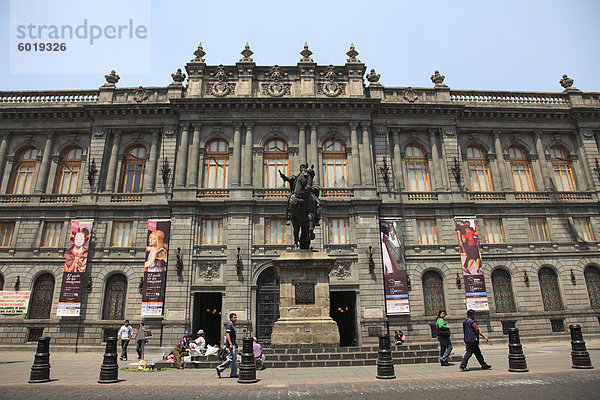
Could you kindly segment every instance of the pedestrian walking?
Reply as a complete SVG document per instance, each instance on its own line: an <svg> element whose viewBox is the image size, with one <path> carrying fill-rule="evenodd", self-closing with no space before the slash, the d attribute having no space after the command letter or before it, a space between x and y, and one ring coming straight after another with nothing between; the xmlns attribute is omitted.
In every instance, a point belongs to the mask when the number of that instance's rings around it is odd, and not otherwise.
<svg viewBox="0 0 600 400"><path fill-rule="evenodd" d="M138 360L142 360L144 347L148 341L147 337L149 332L146 328L143 323L140 323L137 330L133 336L136 342L136 351L138 355Z"/></svg>
<svg viewBox="0 0 600 400"><path fill-rule="evenodd" d="M487 342L490 339L480 330L478 325L474 319L475 314L475 310L468 310L467 317L463 322L464 341L466 347L466 351L460 366L460 371L469 371L471 370L467 367L468 361L473 354L475 354L477 361L480 363L482 370L487 370L492 368L492 366L486 363L479 347L479 336L483 337Z"/></svg>
<svg viewBox="0 0 600 400"><path fill-rule="evenodd" d="M450 328L445 320L446 314L445 310L440 310L438 313L438 317L436 321L436 335L438 340L440 344L440 360L441 366L449 366L450 364L448 360L450 355L453 348L450 338Z"/></svg>
<svg viewBox="0 0 600 400"><path fill-rule="evenodd" d="M236 334L236 330L235 325L237 321L237 316L234 312L229 315L230 321L226 327L226 345L230 350L226 360L223 363L216 367L216 372L220 379L221 373L231 364L231 368L230 377L233 378L238 377L237 364L237 353Z"/></svg>
<svg viewBox="0 0 600 400"><path fill-rule="evenodd" d="M131 326L129 326L129 320L125 320L123 327L122 325L118 332L118 337L121 341L122 353L121 351L120 361L127 360L127 347L131 338L133 334L133 330Z"/></svg>

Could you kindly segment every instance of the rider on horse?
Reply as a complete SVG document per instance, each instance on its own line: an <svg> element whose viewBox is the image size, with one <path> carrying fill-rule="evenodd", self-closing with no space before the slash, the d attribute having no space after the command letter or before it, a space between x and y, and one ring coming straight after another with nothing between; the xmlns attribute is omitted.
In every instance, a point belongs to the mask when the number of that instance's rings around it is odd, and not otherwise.
<svg viewBox="0 0 600 400"><path fill-rule="evenodd" d="M314 166L311 166L311 169L308 169L308 164L300 164L300 172L296 175L288 177L280 171L279 172L282 179L290 184L290 194L287 201L286 208L286 225L290 225L291 216L290 215L290 203L301 201L295 192L295 187L297 179L303 172L307 172L310 177L310 182L305 191L308 194L314 199L316 207L316 213L315 226L320 226L321 212L320 202L318 198L319 192L319 188L313 185L313 180L315 175L314 170Z"/></svg>

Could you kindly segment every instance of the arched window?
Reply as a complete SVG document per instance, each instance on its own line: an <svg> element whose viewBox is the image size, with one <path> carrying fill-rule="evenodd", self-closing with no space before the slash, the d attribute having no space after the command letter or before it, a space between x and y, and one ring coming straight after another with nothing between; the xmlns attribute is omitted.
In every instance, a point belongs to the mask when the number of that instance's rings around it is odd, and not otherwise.
<svg viewBox="0 0 600 400"><path fill-rule="evenodd" d="M489 168L484 150L478 146L472 145L467 148L467 160L471 182L472 190L476 192L488 192L493 190Z"/></svg>
<svg viewBox="0 0 600 400"><path fill-rule="evenodd" d="M122 174L121 193L141 193L143 186L143 179L146 160L146 151L145 147L136 145L129 148L126 153L123 160Z"/></svg>
<svg viewBox="0 0 600 400"><path fill-rule="evenodd" d="M587 288L590 299L591 307L594 308L600 308L600 271L597 267L589 266L585 269L584 274Z"/></svg>
<svg viewBox="0 0 600 400"><path fill-rule="evenodd" d="M511 146L508 150L514 185L515 191L523 192L535 191L535 187L532 175L531 166L527 156L527 154L523 148L519 146Z"/></svg>
<svg viewBox="0 0 600 400"><path fill-rule="evenodd" d="M36 164L37 150L32 147L27 147L18 154L16 162L14 166L8 193L13 194L29 194L31 190L33 178L35 172Z"/></svg>
<svg viewBox="0 0 600 400"><path fill-rule="evenodd" d="M443 290L443 279L439 273L433 271L429 271L424 274L422 279L424 295L425 309L425 315L437 315L440 309L445 309L444 295Z"/></svg>
<svg viewBox="0 0 600 400"><path fill-rule="evenodd" d="M331 187L340 188L349 186L348 179L348 168L346 148L344 144L340 140L334 139L329 139L324 143L322 156L323 162L323 181L324 187Z"/></svg>
<svg viewBox="0 0 600 400"><path fill-rule="evenodd" d="M203 188L227 188L228 163L229 154L227 141L220 139L215 139L207 144L204 157L203 184Z"/></svg>
<svg viewBox="0 0 600 400"><path fill-rule="evenodd" d="M545 267L540 270L539 275L540 286L544 308L547 311L563 310L563 308L559 290L557 275L552 269Z"/></svg>
<svg viewBox="0 0 600 400"><path fill-rule="evenodd" d="M103 319L106 320L120 320L124 319L125 304L127 288L127 282L125 276L121 274L113 274L108 280L106 284L104 296Z"/></svg>
<svg viewBox="0 0 600 400"><path fill-rule="evenodd" d="M422 147L415 144L411 144L405 147L405 159L408 176L408 183L409 191L416 192L431 191L427 160Z"/></svg>
<svg viewBox="0 0 600 400"><path fill-rule="evenodd" d="M47 273L38 277L35 281L30 301L29 318L34 319L49 319L52 305L54 288L55 283L54 278L51 274Z"/></svg>
<svg viewBox="0 0 600 400"><path fill-rule="evenodd" d="M550 157L554 175L554 180L557 191L575 191L577 190L574 176L571 164L568 158L568 154L563 147L556 146L550 147Z"/></svg>
<svg viewBox="0 0 600 400"><path fill-rule="evenodd" d="M279 176L278 170L287 175L289 174L288 167L289 154L287 144L280 139L272 139L265 144L263 158L263 187L268 188L282 188L286 186L286 183Z"/></svg>
<svg viewBox="0 0 600 400"><path fill-rule="evenodd" d="M70 147L62 153L57 173L57 177L55 183L54 193L61 194L72 194L76 193L81 165L82 149L78 147Z"/></svg>
<svg viewBox="0 0 600 400"><path fill-rule="evenodd" d="M502 269L497 269L491 274L496 312L501 313L515 312L514 298L513 300L511 279L510 274L506 271Z"/></svg>

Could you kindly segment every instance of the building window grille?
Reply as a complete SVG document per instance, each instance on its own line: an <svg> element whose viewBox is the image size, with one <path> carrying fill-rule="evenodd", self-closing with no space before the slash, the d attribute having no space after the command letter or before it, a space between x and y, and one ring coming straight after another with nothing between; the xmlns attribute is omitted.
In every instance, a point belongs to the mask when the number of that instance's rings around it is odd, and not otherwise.
<svg viewBox="0 0 600 400"><path fill-rule="evenodd" d="M414 144L410 144L405 149L405 161L407 170L409 191L414 192L426 192L431 190L429 173L427 161L425 153L421 146Z"/></svg>
<svg viewBox="0 0 600 400"><path fill-rule="evenodd" d="M348 218L329 218L328 221L329 230L330 244L345 244L350 243L349 226L349 222Z"/></svg>
<svg viewBox="0 0 600 400"><path fill-rule="evenodd" d="M547 222L546 218L529 218L529 222L531 238L531 241L535 243L545 242L549 242L550 240Z"/></svg>
<svg viewBox="0 0 600 400"><path fill-rule="evenodd" d="M577 189L575 179L570 161L569 160L568 153L562 147L556 146L550 147L550 154L551 164L553 169L555 186L557 191L576 191Z"/></svg>
<svg viewBox="0 0 600 400"><path fill-rule="evenodd" d="M578 236L578 240L586 242L594 242L594 237L591 226L589 218L585 217L574 217L573 222L576 232Z"/></svg>
<svg viewBox="0 0 600 400"><path fill-rule="evenodd" d="M216 139L207 144L204 158L203 177L203 188L227 188L228 176L228 166L229 156L228 145L226 141L222 139Z"/></svg>
<svg viewBox="0 0 600 400"><path fill-rule="evenodd" d="M585 269L584 273L588 294L590 299L591 307L595 309L600 309L600 271L597 267L589 266Z"/></svg>
<svg viewBox="0 0 600 400"><path fill-rule="evenodd" d="M44 224L42 236L41 247L60 247L63 245L62 240L63 238L62 231L64 223L62 222L45 222Z"/></svg>
<svg viewBox="0 0 600 400"><path fill-rule="evenodd" d="M42 327L29 327L27 331L27 342L36 342L41 336L42 338L44 328Z"/></svg>
<svg viewBox="0 0 600 400"><path fill-rule="evenodd" d="M528 159L527 154L524 149L519 146L511 146L508 150L514 185L515 191L522 192L530 192L535 191L535 187L532 174L531 165Z"/></svg>
<svg viewBox="0 0 600 400"><path fill-rule="evenodd" d="M125 276L121 274L113 274L108 280L105 287L103 315L103 320L123 320L124 315L127 287L127 282Z"/></svg>
<svg viewBox="0 0 600 400"><path fill-rule="evenodd" d="M289 163L289 155L287 145L285 142L279 139L272 139L265 144L263 158L263 188L285 188L288 184L279 177L279 171L286 175L289 175L288 165Z"/></svg>
<svg viewBox="0 0 600 400"><path fill-rule="evenodd" d="M113 224L111 239L111 247L131 247L132 243L132 239L133 221L114 221Z"/></svg>
<svg viewBox="0 0 600 400"><path fill-rule="evenodd" d="M550 320L551 324L551 328L552 332L563 332L565 331L564 326L564 320L562 319L552 319Z"/></svg>
<svg viewBox="0 0 600 400"><path fill-rule="evenodd" d="M30 305L29 318L34 319L49 319L52 305L55 281L53 276L49 272L38 277L35 281L31 298Z"/></svg>
<svg viewBox="0 0 600 400"><path fill-rule="evenodd" d="M514 298L513 299L511 278L508 272L502 269L497 269L492 274L492 282L494 295L495 307L497 313L507 313L515 311Z"/></svg>
<svg viewBox="0 0 600 400"><path fill-rule="evenodd" d="M503 334L505 334L505 335L509 333L509 329L517 327L516 326L516 321L501 321Z"/></svg>
<svg viewBox="0 0 600 400"><path fill-rule="evenodd" d="M472 146L467 147L467 160L472 188L473 192L491 192L493 189L488 163L483 149L478 146L470 145Z"/></svg>
<svg viewBox="0 0 600 400"><path fill-rule="evenodd" d="M492 244L496 244L505 243L505 241L502 222L501 219L491 219L487 218L483 220L486 236L487 243Z"/></svg>
<svg viewBox="0 0 600 400"><path fill-rule="evenodd" d="M75 194L77 190L79 180L81 165L82 149L78 147L71 147L62 153L57 173L57 178L55 184L54 193L61 194Z"/></svg>
<svg viewBox="0 0 600 400"><path fill-rule="evenodd" d="M123 160L122 174L121 193L141 193L143 188L143 180L146 161L146 149L142 146L135 146L130 148L129 148Z"/></svg>
<svg viewBox="0 0 600 400"><path fill-rule="evenodd" d="M285 219L281 218L265 218L265 244L278 244L282 245L287 243L287 227Z"/></svg>
<svg viewBox="0 0 600 400"><path fill-rule="evenodd" d="M14 166L9 189L9 194L27 194L31 193L31 189L36 166L37 150L31 146L21 151L17 157L17 161Z"/></svg>
<svg viewBox="0 0 600 400"><path fill-rule="evenodd" d="M10 247L10 246L12 242L12 238L14 231L15 223L13 222L0 222L0 247Z"/></svg>
<svg viewBox="0 0 600 400"><path fill-rule="evenodd" d="M563 309L558 283L557 275L552 269L545 267L540 270L539 275L540 287L545 311L555 311Z"/></svg>
<svg viewBox="0 0 600 400"><path fill-rule="evenodd" d="M348 166L346 148L344 144L340 140L334 139L330 139L325 142L323 146L322 161L323 159L323 177L324 187L333 188L344 188L349 186L348 179Z"/></svg>
<svg viewBox="0 0 600 400"><path fill-rule="evenodd" d="M438 243L438 239L436 221L435 219L417 219L417 223L418 237L419 244L429 245Z"/></svg>
<svg viewBox="0 0 600 400"><path fill-rule="evenodd" d="M202 239L201 241L202 245L218 245L222 244L222 233L223 223L222 219L203 219L202 222L201 233Z"/></svg>
<svg viewBox="0 0 600 400"><path fill-rule="evenodd" d="M429 271L424 274L422 279L425 304L425 315L436 315L441 310L445 309L444 295L443 290L443 280L440 274L434 271Z"/></svg>

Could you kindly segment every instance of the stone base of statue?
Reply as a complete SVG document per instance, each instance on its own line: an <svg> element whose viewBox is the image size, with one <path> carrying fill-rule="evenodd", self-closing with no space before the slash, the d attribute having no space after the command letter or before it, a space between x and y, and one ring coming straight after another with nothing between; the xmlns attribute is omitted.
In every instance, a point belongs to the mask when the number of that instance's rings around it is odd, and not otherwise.
<svg viewBox="0 0 600 400"><path fill-rule="evenodd" d="M272 262L280 283L280 300L279 304L280 318L274 323L271 339L272 344L333 344L338 345L340 340L338 327L336 323L330 316L329 274L336 261L325 253L308 250L292 250L284 253Z"/></svg>

